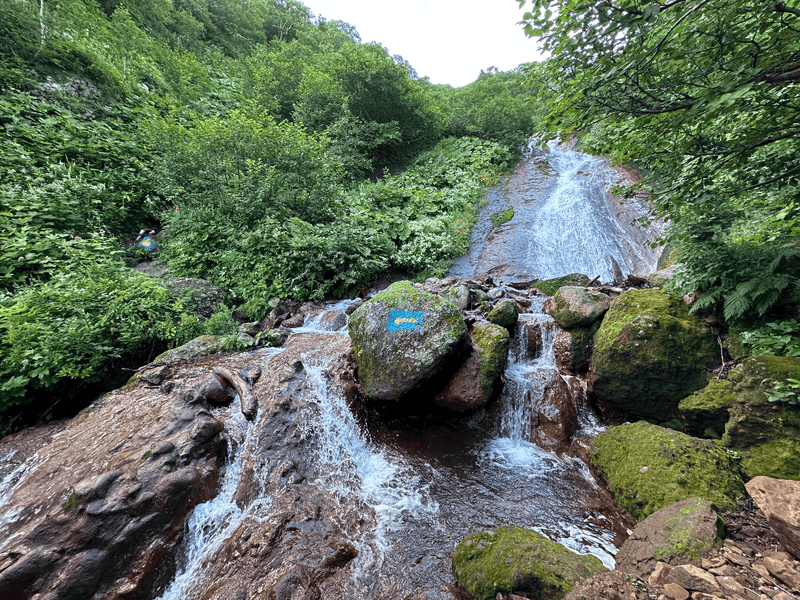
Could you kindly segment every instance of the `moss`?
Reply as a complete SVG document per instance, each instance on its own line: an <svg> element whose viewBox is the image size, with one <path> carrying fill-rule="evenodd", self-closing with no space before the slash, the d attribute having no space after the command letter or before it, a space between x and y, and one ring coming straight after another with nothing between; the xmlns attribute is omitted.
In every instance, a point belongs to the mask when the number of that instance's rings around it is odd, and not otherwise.
<svg viewBox="0 0 800 600"><path fill-rule="evenodd" d="M610 402L628 417L669 421L678 415L677 405L681 400L707 382L706 369L713 367L719 361L715 342L706 325L700 318L690 314L683 302L657 289L631 290L614 299L594 337L593 365L596 376L595 392L599 397Z"/></svg>
<svg viewBox="0 0 800 600"><path fill-rule="evenodd" d="M147 450L143 455L141 460L144 461L145 461L151 457L152 455L152 451Z"/></svg>
<svg viewBox="0 0 800 600"><path fill-rule="evenodd" d="M731 328L723 341L723 347L728 353L731 359L736 359L747 354L741 340L738 332L735 328Z"/></svg>
<svg viewBox="0 0 800 600"><path fill-rule="evenodd" d="M800 358L765 356L753 356L744 360L742 364L728 375L737 375L733 394L735 398L722 440L724 446L740 455L743 470L750 477L761 475L784 479L800 480L800 407L780 402L769 402L766 392L773 381L784 381L788 378L797 378L800 373Z"/></svg>
<svg viewBox="0 0 800 600"><path fill-rule="evenodd" d="M571 351L572 367L575 372L586 372L589 368L592 356L594 335L601 324L601 321L597 321L587 328L575 328L568 330L571 337Z"/></svg>
<svg viewBox="0 0 800 600"><path fill-rule="evenodd" d="M508 329L512 329L516 325L518 318L518 310L516 305L513 300L507 299L500 301L490 312L486 318L491 322L497 324Z"/></svg>
<svg viewBox="0 0 800 600"><path fill-rule="evenodd" d="M491 395L495 381L505 369L510 345L510 335L506 329L496 324L480 322L475 325L473 332L473 342L481 351L479 358L480 379L479 383L482 389L487 396Z"/></svg>
<svg viewBox="0 0 800 600"><path fill-rule="evenodd" d="M549 296L554 296L560 287L569 286L585 286L589 283L590 279L587 275L576 273L556 278L545 280L535 283L532 287L536 288Z"/></svg>
<svg viewBox="0 0 800 600"><path fill-rule="evenodd" d="M664 247L657 263L657 269L661 270L676 264L680 261L680 256L678 250L669 243L664 246Z"/></svg>
<svg viewBox="0 0 800 600"><path fill-rule="evenodd" d="M729 409L736 401L733 393L734 383L727 380L711 380L706 387L682 400L678 405L684 429L693 435L702 435L705 430L709 428L716 432L723 432L729 417ZM719 437L718 433L715 437Z"/></svg>
<svg viewBox="0 0 800 600"><path fill-rule="evenodd" d="M637 519L641 519L661 508L675 502L696 496L712 502L724 512L737 510L736 499L745 495L743 482L738 472L738 467L732 457L712 441L694 438L684 434L641 421L636 423L610 428L595 439L590 452L591 463L608 483L619 505Z"/></svg>
<svg viewBox="0 0 800 600"><path fill-rule="evenodd" d="M533 531L516 527L502 527L494 530L472 534L457 545L453 561L455 579L474 596L475 600L493 600L498 593L507 594L511 592L526 593L530 597L538 599L560 599L570 592L576 580L606 571L599 559L592 556L579 555Z"/></svg>
<svg viewBox="0 0 800 600"><path fill-rule="evenodd" d="M490 215L490 219L494 227L498 227L508 222L513 218L514 214L513 208L509 208L501 212L494 213Z"/></svg>
<svg viewBox="0 0 800 600"><path fill-rule="evenodd" d="M67 501L61 506L64 511L69 511L77 507L77 502L78 496L74 493L69 496Z"/></svg>

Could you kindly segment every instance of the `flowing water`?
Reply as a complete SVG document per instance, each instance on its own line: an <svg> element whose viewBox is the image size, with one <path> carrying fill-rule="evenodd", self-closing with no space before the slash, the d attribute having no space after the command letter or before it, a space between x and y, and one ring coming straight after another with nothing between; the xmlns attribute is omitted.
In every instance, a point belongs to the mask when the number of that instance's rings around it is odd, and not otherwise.
<svg viewBox="0 0 800 600"><path fill-rule="evenodd" d="M470 253L456 260L450 275L472 277L488 273L505 280L545 279L577 272L609 282L631 273L641 275L654 271L660 251L646 246L663 232L663 223L657 221L645 229L631 223L649 215L647 203L634 198L623 202L610 193L611 187L626 178L604 159L569 149L551 141L543 152L532 147L510 180L488 191L486 207L482 210L475 228ZM510 207L514 210L513 220L499 227L492 227L490 215Z"/></svg>
<svg viewBox="0 0 800 600"><path fill-rule="evenodd" d="M595 507L600 490L582 460L558 456L537 446L536 415L554 416L549 393L553 386L568 390L577 408L577 428L573 438L591 438L602 430L586 401L583 381L558 372L553 349L556 331L551 318L541 312L541 298L532 297L531 313L522 315L514 338L500 396L488 406L466 416L387 416L362 407L355 413L335 384L324 349L297 362L306 399L277 427L285 438L267 429L275 414L261 406L254 422L247 422L238 410L238 400L227 407L213 409L223 423L229 454L216 497L196 507L189 518L175 577L159 598L213 598L225 579L213 580L223 571L238 571L235 561L248 559L232 550L261 525L266 531L286 513L288 493L314 496L319 515L306 548L329 543L329 536L315 540L313 532L337 532L354 550L340 568L346 575L331 576L327 596L358 599L452 598L451 559L455 545L472 531L507 525L531 528L580 553L596 555L607 567L613 567L615 529ZM620 271L635 272L652 268L652 258L622 225L606 189L617 177L602 160L551 145L547 154L529 157L506 188L497 188L481 218L505 203L515 203L514 223L492 231L478 226L474 251L454 266L453 274L474 276L494 260L503 259L500 271L506 277L550 277L575 272L611 279ZM346 348L346 301L328 307L328 312L311 317L292 336L315 336L316 344L337 343ZM39 460L36 455L0 480L0 510L4 501ZM277 457L297 466L296 486L274 487ZM275 370L284 350L261 351L264 371ZM283 565L294 562L296 536L280 556ZM540 342L534 351L528 345L528 328L538 328ZM0 512L0 529L14 514ZM275 439L291 442L281 450Z"/></svg>

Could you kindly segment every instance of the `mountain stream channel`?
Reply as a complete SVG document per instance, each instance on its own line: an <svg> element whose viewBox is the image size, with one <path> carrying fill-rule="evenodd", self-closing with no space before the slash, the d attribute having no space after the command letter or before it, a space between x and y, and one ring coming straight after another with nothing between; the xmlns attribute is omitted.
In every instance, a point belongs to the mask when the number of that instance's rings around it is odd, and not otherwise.
<svg viewBox="0 0 800 600"><path fill-rule="evenodd" d="M404 415L372 409L353 397L354 382L343 377L350 345L345 322L323 326L324 312L294 330L284 347L205 358L183 374L187 382L216 364L244 373L260 403L254 418L247 421L236 400L225 406L178 406L178 400L156 400L174 388L143 387L126 401L126 413L112 408L116 391L69 424L0 441L0 562L0 597L73 598L247 599L459 599L450 561L456 544L472 531L507 525L533 529L579 553L596 555L608 568L614 568L615 536L625 529L610 497L577 454L559 456L536 445L532 415L547 408L555 389L569 389L578 415L573 440L591 440L603 427L586 400L585 382L557 369L553 348L556 327L541 309L545 296L530 295L531 311L520 316L500 394L486 406L467 414ZM645 244L659 235L659 223L644 229L629 223L647 215L647 207L633 199L622 203L608 191L623 175L606 161L551 143L545 151L531 150L511 177L489 191L473 234L473 249L453 265L450 276L475 278L489 273L500 290L513 281L548 278L578 272L609 282L623 274L654 272L658 254ZM144 455L123 452L126 445L142 437L144 448L157 421L168 441ZM157 516L153 507L167 491L181 498L165 518ZM515 211L511 221L493 228L489 215L511 208ZM538 351L532 353L525 341L531 326L542 332ZM178 443L177 424L182 420L195 425L186 441ZM86 498L85 512L67 513L69 505ZM342 301L325 307L340 314L353 301ZM81 539L84 545L70 558L63 550ZM77 444L83 457L70 462L65 458ZM75 420L95 432L81 439ZM152 470L152 493L148 489L146 468ZM76 572L93 573L71 584ZM124 537L134 525L143 533Z"/></svg>

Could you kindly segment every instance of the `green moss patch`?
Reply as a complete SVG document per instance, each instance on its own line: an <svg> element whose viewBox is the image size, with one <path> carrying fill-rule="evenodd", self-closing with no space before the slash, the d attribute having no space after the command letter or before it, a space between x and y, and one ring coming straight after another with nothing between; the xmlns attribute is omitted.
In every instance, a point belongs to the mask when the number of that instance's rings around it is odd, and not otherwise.
<svg viewBox="0 0 800 600"><path fill-rule="evenodd" d="M589 283L590 279L587 275L576 273L575 273L551 279L540 281L531 286L538 289L549 296L554 296L560 287L567 286L585 286Z"/></svg>
<svg viewBox="0 0 800 600"><path fill-rule="evenodd" d="M722 440L724 445L737 453L741 458L742 469L750 477L761 475L784 479L800 480L800 407L782 402L770 402L766 393L774 382L800 377L800 358L768 356L747 357L739 367L730 373L730 378L736 382L732 390L734 402L730 409Z"/></svg>
<svg viewBox="0 0 800 600"><path fill-rule="evenodd" d="M686 498L699 497L714 503L721 511L730 512L738 509L736 499L745 495L744 485L738 471L738 465L727 452L711 441L698 439L685 434L640 421L636 423L609 428L595 439L590 452L591 462L615 495L618 505L639 520L663 507Z"/></svg>
<svg viewBox="0 0 800 600"><path fill-rule="evenodd" d="M600 560L592 556L579 555L533 531L517 527L502 527L489 531L471 534L457 545L453 561L455 579L478 600L494 600L498 593L507 594L511 592L526 593L529 597L544 600L565 598L577 580L606 571Z"/></svg>
<svg viewBox="0 0 800 600"><path fill-rule="evenodd" d="M490 215L490 219L494 227L498 227L510 221L514 216L514 212L513 208L509 208L505 210L500 212L494 213Z"/></svg>
<svg viewBox="0 0 800 600"><path fill-rule="evenodd" d="M729 409L735 402L735 397L733 393L734 383L727 380L711 380L705 388L687 397L679 403L678 408L681 414L682 423L685 431L690 434L705 437L705 431L709 428L718 433L713 437L718 437L724 432L726 424L729 418Z"/></svg>
<svg viewBox="0 0 800 600"><path fill-rule="evenodd" d="M707 326L700 318L690 314L682 301L656 289L645 289L626 292L613 300L594 338L593 365L597 377L594 387L596 395L609 402L631 419L642 418L668 422L678 416L678 402L707 383L707 370L717 365L719 354L716 343Z"/></svg>
<svg viewBox="0 0 800 600"><path fill-rule="evenodd" d="M506 366L510 343L510 335L505 328L492 323L479 322L474 325L472 340L481 351L479 358L480 379L479 384L487 397L491 395L495 381L502 373Z"/></svg>

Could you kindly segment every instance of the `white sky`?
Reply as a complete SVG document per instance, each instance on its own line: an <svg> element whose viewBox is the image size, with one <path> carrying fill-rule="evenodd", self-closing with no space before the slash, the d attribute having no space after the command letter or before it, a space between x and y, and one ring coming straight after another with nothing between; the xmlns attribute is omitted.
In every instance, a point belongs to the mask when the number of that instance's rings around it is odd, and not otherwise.
<svg viewBox="0 0 800 600"><path fill-rule="evenodd" d="M541 59L535 40L527 38L518 24L526 7L520 9L517 0L301 0L312 12L329 20L343 20L355 26L365 43L376 41L388 48L391 55L399 54L413 66L421 77L428 76L433 83L446 83L459 87L474 81L483 69L494 66L501 70L510 70L523 63Z"/></svg>

